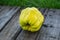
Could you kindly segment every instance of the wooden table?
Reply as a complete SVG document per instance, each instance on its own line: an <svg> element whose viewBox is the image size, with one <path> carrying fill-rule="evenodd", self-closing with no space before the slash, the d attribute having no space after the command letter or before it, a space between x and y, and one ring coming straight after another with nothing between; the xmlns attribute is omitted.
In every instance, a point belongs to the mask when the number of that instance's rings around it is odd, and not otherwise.
<svg viewBox="0 0 60 40"><path fill-rule="evenodd" d="M19 25L19 21L18 21L21 9L20 7L16 7L4 6L0 6L0 40L60 40L60 9L49 9L45 8L47 9L43 8L39 8L40 12L41 11L45 18L45 20L40 30L34 33L22 30Z"/></svg>

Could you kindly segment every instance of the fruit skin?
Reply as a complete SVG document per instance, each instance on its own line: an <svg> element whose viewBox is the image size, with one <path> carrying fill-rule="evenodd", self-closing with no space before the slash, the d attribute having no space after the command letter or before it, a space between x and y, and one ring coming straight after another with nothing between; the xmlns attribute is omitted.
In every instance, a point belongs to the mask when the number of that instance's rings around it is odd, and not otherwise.
<svg viewBox="0 0 60 40"><path fill-rule="evenodd" d="M44 16L42 14L37 8L33 7L29 8L30 7L23 9L21 12L19 19L20 26L23 30L27 30L33 32L38 31L41 27L44 21Z"/></svg>

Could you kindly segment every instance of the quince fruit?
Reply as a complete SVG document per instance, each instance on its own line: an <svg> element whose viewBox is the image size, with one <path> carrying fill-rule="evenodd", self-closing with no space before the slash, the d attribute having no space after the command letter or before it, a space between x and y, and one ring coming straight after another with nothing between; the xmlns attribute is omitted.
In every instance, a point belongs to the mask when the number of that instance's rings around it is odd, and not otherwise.
<svg viewBox="0 0 60 40"><path fill-rule="evenodd" d="M29 6L28 8L26 8L22 10L20 15L19 20L20 25L23 30L27 30L33 32L38 31L41 27L44 21L44 16L42 14L37 8L33 7L30 8Z"/></svg>

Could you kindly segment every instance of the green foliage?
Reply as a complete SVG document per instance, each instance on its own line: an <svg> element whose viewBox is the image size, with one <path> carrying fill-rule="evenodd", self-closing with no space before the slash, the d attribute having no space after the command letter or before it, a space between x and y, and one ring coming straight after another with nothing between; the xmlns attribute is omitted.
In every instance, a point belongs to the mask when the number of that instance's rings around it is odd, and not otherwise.
<svg viewBox="0 0 60 40"><path fill-rule="evenodd" d="M14 6L27 7L35 6L36 7L49 8L60 8L60 0L0 0L0 5L5 5Z"/></svg>

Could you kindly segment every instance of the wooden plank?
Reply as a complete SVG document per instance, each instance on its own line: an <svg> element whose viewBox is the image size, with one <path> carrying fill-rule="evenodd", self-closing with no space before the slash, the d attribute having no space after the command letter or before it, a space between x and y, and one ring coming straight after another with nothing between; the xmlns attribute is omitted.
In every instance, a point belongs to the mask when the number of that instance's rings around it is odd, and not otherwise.
<svg viewBox="0 0 60 40"><path fill-rule="evenodd" d="M26 31L23 31L23 29L19 35L16 40L35 40L36 39L39 32L39 31L34 33ZM41 10L43 9L40 9L42 13L47 13L43 11L45 9ZM46 8L46 10L47 10L47 9Z"/></svg>
<svg viewBox="0 0 60 40"><path fill-rule="evenodd" d="M18 20L20 12L19 11L15 14L14 15L6 26L1 32L0 35L0 40L15 40L16 36L17 37L21 30L19 25Z"/></svg>
<svg viewBox="0 0 60 40"><path fill-rule="evenodd" d="M48 14L45 20L43 27L42 27L36 40L60 40L60 10L58 9L51 9L47 12Z"/></svg>
<svg viewBox="0 0 60 40"><path fill-rule="evenodd" d="M19 10L19 6L18 8L14 7L13 8L9 7L11 8L8 7L0 13L0 32L8 22L12 17L15 13L16 12Z"/></svg>
<svg viewBox="0 0 60 40"><path fill-rule="evenodd" d="M1 18L7 14L8 12L9 10L10 12L11 7L4 7L0 12L0 18Z"/></svg>
<svg viewBox="0 0 60 40"><path fill-rule="evenodd" d="M7 12L9 11L10 7L8 8L9 7L6 7L2 8L2 11L0 11L0 26L1 24L0 28L0 32L3 27L3 25L2 25L5 18L3 20L3 17L5 17Z"/></svg>
<svg viewBox="0 0 60 40"><path fill-rule="evenodd" d="M5 7L4 6L0 6L0 13Z"/></svg>

